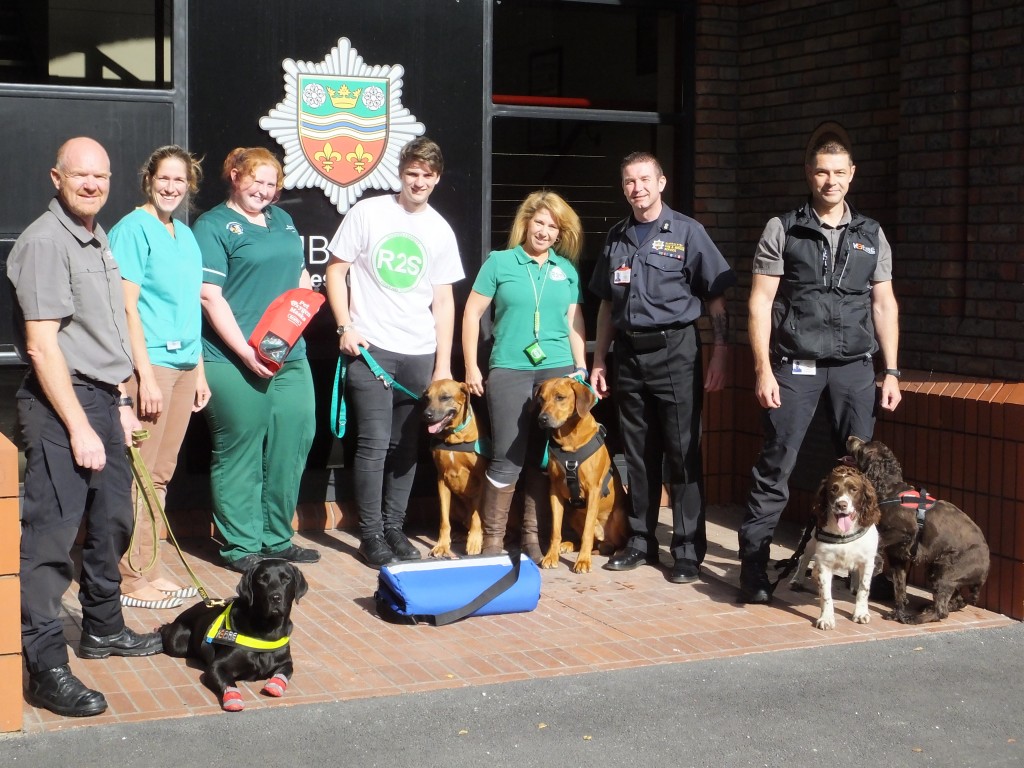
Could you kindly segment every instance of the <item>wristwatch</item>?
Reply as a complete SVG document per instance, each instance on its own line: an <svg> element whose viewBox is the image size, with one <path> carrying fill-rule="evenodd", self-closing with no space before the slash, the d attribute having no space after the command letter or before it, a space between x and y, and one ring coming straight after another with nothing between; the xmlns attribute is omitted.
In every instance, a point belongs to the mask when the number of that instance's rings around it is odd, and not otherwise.
<svg viewBox="0 0 1024 768"><path fill-rule="evenodd" d="M350 327L345 325L339 325L337 328L337 333L339 337L343 335L348 331Z"/></svg>
<svg viewBox="0 0 1024 768"><path fill-rule="evenodd" d="M134 403L133 399L129 396L120 396L117 401L117 407L133 407Z"/></svg>
<svg viewBox="0 0 1024 768"><path fill-rule="evenodd" d="M898 379L900 379L902 375L900 369L895 369L890 368L884 370L884 374L893 376Z"/></svg>

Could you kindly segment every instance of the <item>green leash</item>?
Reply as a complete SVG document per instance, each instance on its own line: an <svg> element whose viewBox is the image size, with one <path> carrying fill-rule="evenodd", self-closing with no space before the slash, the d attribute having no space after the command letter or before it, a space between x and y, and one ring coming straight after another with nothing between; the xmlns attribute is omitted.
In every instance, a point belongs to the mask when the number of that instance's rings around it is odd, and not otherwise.
<svg viewBox="0 0 1024 768"><path fill-rule="evenodd" d="M347 377L347 363L344 355L339 355L332 394L331 417L331 427L333 435L338 438L342 438L345 434L347 423L347 411L344 398L345 381ZM392 388L401 392L416 400L420 400L422 396L414 393L397 381L377 363L365 347L360 347L359 351L373 375L382 382L386 389Z"/></svg>

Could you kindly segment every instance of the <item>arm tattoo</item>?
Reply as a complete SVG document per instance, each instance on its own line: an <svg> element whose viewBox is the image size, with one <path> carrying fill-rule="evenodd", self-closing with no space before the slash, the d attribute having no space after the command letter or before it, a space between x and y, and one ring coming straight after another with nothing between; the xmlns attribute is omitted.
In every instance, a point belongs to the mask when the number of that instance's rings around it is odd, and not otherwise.
<svg viewBox="0 0 1024 768"><path fill-rule="evenodd" d="M727 312L724 311L719 314L713 314L710 316L713 334L713 340L715 344L727 344L729 337L729 317Z"/></svg>

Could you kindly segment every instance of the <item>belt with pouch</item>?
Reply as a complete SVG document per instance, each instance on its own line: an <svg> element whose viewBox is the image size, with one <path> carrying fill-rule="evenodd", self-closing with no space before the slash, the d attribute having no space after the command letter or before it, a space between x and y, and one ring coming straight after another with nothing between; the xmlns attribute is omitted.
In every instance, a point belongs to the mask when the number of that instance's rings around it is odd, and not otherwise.
<svg viewBox="0 0 1024 768"><path fill-rule="evenodd" d="M619 331L618 338L628 344L636 352L649 352L666 348L669 335L675 331L684 329L692 324L688 323L683 325L675 325L655 330L631 331Z"/></svg>

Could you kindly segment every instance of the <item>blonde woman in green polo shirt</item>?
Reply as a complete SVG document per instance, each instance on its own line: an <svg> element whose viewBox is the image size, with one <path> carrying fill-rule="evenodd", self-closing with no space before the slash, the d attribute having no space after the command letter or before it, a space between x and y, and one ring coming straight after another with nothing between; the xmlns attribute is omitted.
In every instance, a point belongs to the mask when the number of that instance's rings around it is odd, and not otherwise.
<svg viewBox="0 0 1024 768"><path fill-rule="evenodd" d="M537 505L547 499L547 482L540 470L539 460L543 450L543 437L530 406L535 385L548 378L576 373L586 375L584 322L580 305L582 298L576 263L582 248L582 227L578 216L563 198L553 192L542 190L531 193L519 206L509 235L508 250L492 252L481 266L466 305L463 323L463 348L466 367L466 382L473 394L486 394L492 427L493 458L488 469L482 512L484 532L483 554L495 554L502 550L511 499L525 464L528 468L524 478L526 496L521 541L524 552L538 563L542 556L537 534ZM486 381L477 363L480 319L494 302L494 340Z"/></svg>

